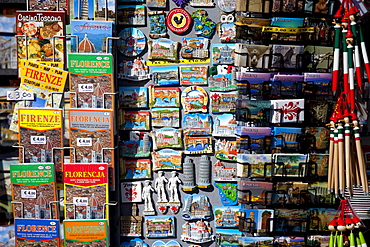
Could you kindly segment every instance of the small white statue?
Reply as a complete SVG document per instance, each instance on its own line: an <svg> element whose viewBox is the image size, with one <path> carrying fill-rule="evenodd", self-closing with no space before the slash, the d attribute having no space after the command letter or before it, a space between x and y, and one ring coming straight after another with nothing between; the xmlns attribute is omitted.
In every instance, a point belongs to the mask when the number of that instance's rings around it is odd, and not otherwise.
<svg viewBox="0 0 370 247"><path fill-rule="evenodd" d="M170 193L170 202L180 202L178 192L178 185L183 183L182 182L178 177L176 171L172 171L171 174L172 175L170 179L169 177L168 184L168 189Z"/></svg>
<svg viewBox="0 0 370 247"><path fill-rule="evenodd" d="M165 183L168 183L168 181L164 175L164 172L159 170L157 179L155 181L155 188L158 194L157 202L168 202L167 197L165 191Z"/></svg>
<svg viewBox="0 0 370 247"><path fill-rule="evenodd" d="M154 211L152 200L152 192L155 192L154 188L151 185L150 181L148 180L147 179L144 183L144 186L142 192L142 198L144 201L144 211Z"/></svg>

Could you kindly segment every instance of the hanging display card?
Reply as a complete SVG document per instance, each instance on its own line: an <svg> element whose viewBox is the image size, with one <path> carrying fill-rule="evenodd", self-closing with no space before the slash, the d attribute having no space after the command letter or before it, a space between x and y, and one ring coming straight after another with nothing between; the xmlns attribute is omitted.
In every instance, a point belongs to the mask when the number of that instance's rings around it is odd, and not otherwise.
<svg viewBox="0 0 370 247"><path fill-rule="evenodd" d="M21 163L44 163L51 162L55 164L56 180L60 185L63 181L63 164L64 156L62 151L63 143L63 131L62 126L63 124L62 109L40 108L18 108L19 116L19 144L22 148L19 149L19 159Z"/></svg>
<svg viewBox="0 0 370 247"><path fill-rule="evenodd" d="M85 164L72 163L74 164L64 164L64 193L65 197L64 199L65 219L103 219L108 218L107 206L105 204L109 202L108 199L108 168L107 164L95 164L91 163Z"/></svg>
<svg viewBox="0 0 370 247"><path fill-rule="evenodd" d="M10 171L12 187L12 200L17 203L13 203L14 218L52 219L59 219L57 204L53 203L57 200L54 169L54 164L50 163L40 163L28 164L25 163L21 164L10 164Z"/></svg>
<svg viewBox="0 0 370 247"><path fill-rule="evenodd" d="M63 220L64 232L64 247L82 246L82 245L91 247L108 246L109 243L108 220Z"/></svg>
<svg viewBox="0 0 370 247"><path fill-rule="evenodd" d="M60 225L59 220L35 219L15 219L15 246L41 246L39 247L48 246L53 246L60 247Z"/></svg>
<svg viewBox="0 0 370 247"><path fill-rule="evenodd" d="M114 106L114 97L115 89L113 83L113 64L112 55L108 54L68 54L68 62L70 74L69 80L70 86L70 95L72 108L101 108L112 109Z"/></svg>

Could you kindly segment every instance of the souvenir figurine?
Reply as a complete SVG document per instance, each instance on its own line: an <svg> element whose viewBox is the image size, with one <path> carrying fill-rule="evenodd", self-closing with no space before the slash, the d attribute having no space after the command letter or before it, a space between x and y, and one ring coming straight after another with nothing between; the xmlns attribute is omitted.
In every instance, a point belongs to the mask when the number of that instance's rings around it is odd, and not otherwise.
<svg viewBox="0 0 370 247"><path fill-rule="evenodd" d="M237 89L236 82L237 81L233 79L233 70L234 72L233 66L229 65L215 65L210 68L209 79L208 77L209 90L213 92L216 91L232 91Z"/></svg>
<svg viewBox="0 0 370 247"><path fill-rule="evenodd" d="M185 113L194 112L207 112L208 96L206 92L202 87L196 86L191 86L186 88L182 91L181 98L182 105L184 108Z"/></svg>
<svg viewBox="0 0 370 247"><path fill-rule="evenodd" d="M212 7L216 4L212 1L214 0L190 0L189 4L191 5L189 6L196 7Z"/></svg>
<svg viewBox="0 0 370 247"><path fill-rule="evenodd" d="M155 180L155 185L154 185L158 195L156 204L158 209L161 213L165 213L167 209L167 205L168 201L167 196L165 190L166 186L165 186L168 181L166 177L165 178L164 173L163 171L159 171L158 173L158 177Z"/></svg>
<svg viewBox="0 0 370 247"><path fill-rule="evenodd" d="M235 56L235 44L230 43L224 44L212 44L212 63L215 65L224 64L228 65L232 65L234 64Z"/></svg>
<svg viewBox="0 0 370 247"><path fill-rule="evenodd" d="M176 232L175 229L175 217L173 216L147 216L146 215L144 224L145 226L145 236L148 238L161 238L174 237Z"/></svg>
<svg viewBox="0 0 370 247"><path fill-rule="evenodd" d="M186 37L182 38L182 46L180 52L181 57L185 59L198 58L208 58L209 56L209 52L208 48L209 44L209 40L210 39L198 37L200 38L189 38Z"/></svg>
<svg viewBox="0 0 370 247"><path fill-rule="evenodd" d="M152 67L152 70L153 80L156 86L165 86L178 85L179 83L179 79L178 66L162 66L160 67Z"/></svg>
<svg viewBox="0 0 370 247"><path fill-rule="evenodd" d="M210 185L210 161L208 156L207 155L203 155L200 157L199 166L199 175L197 185L198 183L198 188L208 188Z"/></svg>
<svg viewBox="0 0 370 247"><path fill-rule="evenodd" d="M186 220L191 220L200 219L207 220L211 219L211 213L212 215L210 204L206 195L192 194L187 194L184 199L185 205L183 210L182 211L182 218Z"/></svg>
<svg viewBox="0 0 370 247"><path fill-rule="evenodd" d="M149 124L150 126L150 112L148 111L127 111L120 109L119 114L119 122L120 126L119 129L122 130L148 130L150 129Z"/></svg>
<svg viewBox="0 0 370 247"><path fill-rule="evenodd" d="M119 79L124 79L134 81L139 81L146 80L150 79L151 75L150 75L148 66L146 66L145 61L144 62L141 58L137 58L132 61L127 60L123 60L119 65L119 71L117 75L118 80Z"/></svg>
<svg viewBox="0 0 370 247"><path fill-rule="evenodd" d="M152 107L180 107L180 89L177 87L155 87L151 85L149 87L149 106Z"/></svg>
<svg viewBox="0 0 370 247"><path fill-rule="evenodd" d="M169 127L163 127L163 128L152 131L152 135L154 140L154 150L166 148L182 148L183 146L181 134L181 130Z"/></svg>
<svg viewBox="0 0 370 247"><path fill-rule="evenodd" d="M182 34L186 32L189 28L192 22L192 19L190 15L185 9L181 8L175 8L171 10L170 10L167 17L166 22L167 27L173 32L177 34ZM184 3L180 3L187 0L173 0L177 5L181 5Z"/></svg>
<svg viewBox="0 0 370 247"><path fill-rule="evenodd" d="M213 240L212 229L209 223L209 222L204 221L202 220L198 220L200 221L189 223L191 222L185 222L182 227L182 231L181 240L183 241L195 243L204 243L209 242Z"/></svg>
<svg viewBox="0 0 370 247"><path fill-rule="evenodd" d="M122 30L119 34L120 39L118 43L118 48L121 53L125 56L130 57L134 57L138 56L144 51L146 44L147 40L144 34L138 29L133 27L129 27Z"/></svg>
<svg viewBox="0 0 370 247"><path fill-rule="evenodd" d="M143 214L146 215L154 215L155 213L152 200L152 193L156 191L154 189L151 185L151 183L148 179L144 182L144 186L142 192L142 199L144 202L144 209Z"/></svg>
<svg viewBox="0 0 370 247"><path fill-rule="evenodd" d="M196 189L195 178L195 169L194 165L193 160L188 157L186 157L184 162L183 165L183 174L184 178L183 179L183 183L182 190L185 191L192 191Z"/></svg>
<svg viewBox="0 0 370 247"><path fill-rule="evenodd" d="M171 174L171 178L168 179L168 183L167 185L170 195L169 200L169 204L170 208L173 213L177 213L181 204L180 201L178 191L179 184L182 184L182 182L178 177L178 175L176 171L172 171Z"/></svg>
<svg viewBox="0 0 370 247"><path fill-rule="evenodd" d="M180 109L178 108L152 108L152 126L159 127L180 127Z"/></svg>
<svg viewBox="0 0 370 247"><path fill-rule="evenodd" d="M200 154L213 153L212 137L210 136L195 136L187 135L185 132L184 137L184 143L185 149L184 153L187 154Z"/></svg>
<svg viewBox="0 0 370 247"><path fill-rule="evenodd" d="M150 11L152 12L148 12L149 20L149 25L150 29L149 33L149 37L153 39L162 38L168 38L166 25L165 21L166 19L164 11Z"/></svg>
<svg viewBox="0 0 370 247"><path fill-rule="evenodd" d="M148 106L148 91L146 87L119 87L119 107L122 108L147 108Z"/></svg>
<svg viewBox="0 0 370 247"><path fill-rule="evenodd" d="M218 23L217 28L217 32L219 36L220 40L220 42L225 43L231 43L236 41L236 31L233 14L222 14L220 19L220 23Z"/></svg>
<svg viewBox="0 0 370 247"><path fill-rule="evenodd" d="M237 184L235 183L225 183L217 182L213 185L219 189L219 193L221 201L224 206L228 206L237 205L238 203L238 199Z"/></svg>
<svg viewBox="0 0 370 247"><path fill-rule="evenodd" d="M145 5L123 5L119 4L117 8L117 24L119 25L138 26L142 26L146 25L146 9Z"/></svg>
<svg viewBox="0 0 370 247"><path fill-rule="evenodd" d="M194 21L194 29L196 34L206 38L212 38L213 35L215 31L217 24L209 18L208 13L203 9L198 9L192 13L192 17Z"/></svg>
<svg viewBox="0 0 370 247"><path fill-rule="evenodd" d="M157 59L173 61L178 61L179 57L178 56L178 50L179 42L175 42L169 39L165 38L160 38L155 40L151 40L148 42L149 46L149 50L148 57L150 59Z"/></svg>
<svg viewBox="0 0 370 247"><path fill-rule="evenodd" d="M235 112L236 110L236 102L238 95L239 94L235 91L232 91L228 92L212 92L210 96L211 100L211 109L213 113L231 112Z"/></svg>
<svg viewBox="0 0 370 247"><path fill-rule="evenodd" d="M210 115L209 114L197 113L188 113L184 115L182 123L183 129L184 131L184 135L193 135L191 136L200 135L211 135L212 133L212 119Z"/></svg>
<svg viewBox="0 0 370 247"><path fill-rule="evenodd" d="M178 151L171 149L163 149L152 153L153 170L156 171L161 169L170 170L181 170L182 168L181 164L182 158L182 151Z"/></svg>

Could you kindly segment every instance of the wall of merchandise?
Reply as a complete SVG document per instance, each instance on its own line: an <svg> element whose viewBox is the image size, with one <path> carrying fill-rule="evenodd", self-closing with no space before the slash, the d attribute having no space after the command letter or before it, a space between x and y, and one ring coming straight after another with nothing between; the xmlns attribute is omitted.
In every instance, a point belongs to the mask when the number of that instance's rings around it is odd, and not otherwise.
<svg viewBox="0 0 370 247"><path fill-rule="evenodd" d="M301 246L330 246L328 225L337 214L338 201L327 191L329 133L328 122L335 104L331 89L334 36L332 17L340 4L334 1L282 0L261 1L199 0L143 0L103 1L98 0L44 1L30 0L12 16L0 17L12 27L1 31L1 48L13 51L0 59L1 71L8 70L21 80L19 85L1 88L1 109L7 120L2 122L1 131L2 144L18 151L17 158L2 160L3 179L12 190L3 196L12 198L1 210L11 222L14 215L15 235L1 241L15 241L18 245L39 242L41 246L83 246L140 246L243 246L262 245Z"/></svg>

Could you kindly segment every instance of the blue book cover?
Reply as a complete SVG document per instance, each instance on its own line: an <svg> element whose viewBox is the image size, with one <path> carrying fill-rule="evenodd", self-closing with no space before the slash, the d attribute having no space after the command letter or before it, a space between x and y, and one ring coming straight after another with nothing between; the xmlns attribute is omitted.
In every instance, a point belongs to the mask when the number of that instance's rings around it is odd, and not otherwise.
<svg viewBox="0 0 370 247"><path fill-rule="evenodd" d="M30 219L17 218L15 221L15 230L16 246L36 246L36 241L40 246L44 244L52 246L60 246L59 241L60 227L59 220L37 219Z"/></svg>

